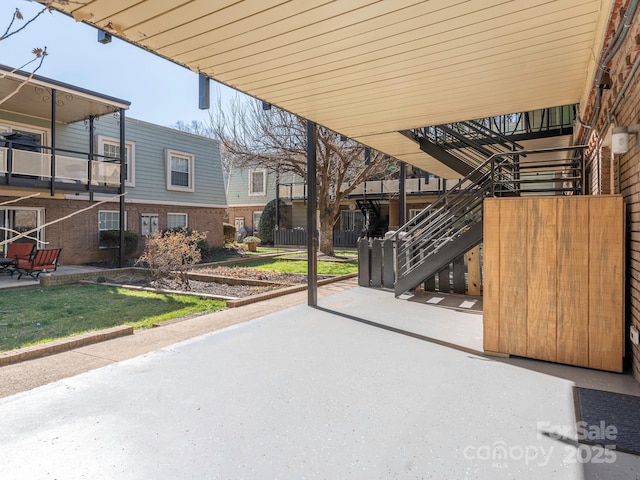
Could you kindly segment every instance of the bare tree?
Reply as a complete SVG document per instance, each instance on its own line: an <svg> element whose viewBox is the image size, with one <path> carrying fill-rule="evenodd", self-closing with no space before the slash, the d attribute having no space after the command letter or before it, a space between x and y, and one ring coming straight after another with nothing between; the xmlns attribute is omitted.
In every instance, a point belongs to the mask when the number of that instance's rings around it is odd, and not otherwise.
<svg viewBox="0 0 640 480"><path fill-rule="evenodd" d="M182 121L178 121L170 127L183 132L184 132L205 137L213 138L213 133L209 127L203 122L195 120L192 120L190 124Z"/></svg>
<svg viewBox="0 0 640 480"><path fill-rule="evenodd" d="M183 132L184 132L209 138L216 138L213 131L205 122L194 120L192 120L190 124L182 121L178 121L170 127ZM224 150L220 152L221 154L221 161L223 170L225 175L229 174L231 167L230 161L227 155L225 155Z"/></svg>
<svg viewBox="0 0 640 480"><path fill-rule="evenodd" d="M210 127L214 135L221 143L227 161L232 165L238 167L260 166L281 174L292 174L306 179L307 159L306 120L275 107L265 110L261 102L256 100L247 101L236 97L224 111L219 100L216 108L210 112ZM384 176L389 162L380 152L371 151L370 158L365 159L365 148L362 144L342 137L338 134L323 127L317 127L317 164L316 181L320 228L320 251L327 255L333 255L333 227L340 214L340 202L355 189L357 185L370 178Z"/></svg>
<svg viewBox="0 0 640 480"><path fill-rule="evenodd" d="M35 74L41 67L47 54L46 46L44 47L36 47L31 50L31 58L23 64L15 68L10 72L6 72L0 75L0 79L4 78L9 74L30 67L30 72L29 76L19 83L15 89L0 99L0 105L15 95L32 79ZM51 11L53 3L63 4L66 0L51 0L48 4L26 21L19 8L16 8L7 25L0 35L0 42L8 38L21 32L40 17L44 12Z"/></svg>

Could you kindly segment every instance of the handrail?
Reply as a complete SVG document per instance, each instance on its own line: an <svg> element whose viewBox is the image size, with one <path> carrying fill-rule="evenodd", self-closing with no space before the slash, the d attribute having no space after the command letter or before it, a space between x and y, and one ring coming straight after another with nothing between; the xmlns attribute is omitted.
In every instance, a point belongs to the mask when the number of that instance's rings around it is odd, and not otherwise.
<svg viewBox="0 0 640 480"><path fill-rule="evenodd" d="M395 256L396 262L396 281L402 275L408 274L417 268L449 241L463 234L472 225L482 220L482 206L485 197L508 193L515 194L529 194L541 192L566 193L584 193L584 163L581 155L579 159L569 156L560 160L556 158L537 160L534 155L585 150L587 145L566 147L556 147L544 149L495 153L454 186L459 190L456 194L446 193L440 196L429 206L392 234L389 238L396 243ZM563 174L559 177L547 177L531 178L530 170L536 170L532 174L544 173ZM513 157L519 157L525 153L531 155L530 159L521 166L518 161L512 161ZM570 182L568 186L562 185L558 186L558 182ZM521 185L533 186L533 188L521 188ZM535 188L535 183L545 187Z"/></svg>
<svg viewBox="0 0 640 480"><path fill-rule="evenodd" d="M86 156L88 157L89 153L85 151L80 151L56 147L52 147L45 145L39 145L35 148L45 150L49 152L62 153L71 153ZM22 149L16 146L13 146L14 142L17 145L22 145L22 143L11 140L1 140L7 145L3 148L8 148L13 150L26 151L30 151L33 153L43 153L38 151ZM98 153L93 154L95 161L95 157L100 157L104 159L108 162L115 163L119 163L121 158L97 154ZM78 159L84 159L83 157ZM88 161L89 159L85 159Z"/></svg>
<svg viewBox="0 0 640 480"><path fill-rule="evenodd" d="M96 154L92 159L89 153L76 150L61 148L56 148L44 145L29 145L30 148L18 148L25 145L17 141L5 140L0 148L0 161L2 162L3 184L42 188L56 184L58 188L80 191L111 191L116 185L120 185L120 175L118 170L122 168L120 158Z"/></svg>

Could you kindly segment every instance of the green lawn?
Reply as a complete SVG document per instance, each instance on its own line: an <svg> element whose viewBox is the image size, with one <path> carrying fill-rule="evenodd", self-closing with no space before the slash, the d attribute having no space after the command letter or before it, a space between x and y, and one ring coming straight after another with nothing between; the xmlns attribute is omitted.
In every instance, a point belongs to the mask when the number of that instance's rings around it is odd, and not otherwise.
<svg viewBox="0 0 640 480"><path fill-rule="evenodd" d="M307 273L307 260L296 261L292 260L281 260L277 258L270 258L266 259L259 259L226 266L248 267L255 268L259 270L272 271L290 273ZM340 262L318 261L318 274L325 275L343 275L357 272L357 262Z"/></svg>
<svg viewBox="0 0 640 480"><path fill-rule="evenodd" d="M220 310L226 306L224 301L200 298L193 296L163 294L97 285L69 285L53 287L21 289L0 291L0 351L9 350L82 333L125 324L138 328L146 328L155 323L195 313Z"/></svg>

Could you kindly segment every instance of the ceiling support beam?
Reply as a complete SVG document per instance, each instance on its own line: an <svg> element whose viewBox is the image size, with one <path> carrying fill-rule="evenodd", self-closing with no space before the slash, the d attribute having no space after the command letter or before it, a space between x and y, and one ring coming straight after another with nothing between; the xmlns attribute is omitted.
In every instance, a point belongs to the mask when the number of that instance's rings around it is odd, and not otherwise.
<svg viewBox="0 0 640 480"><path fill-rule="evenodd" d="M317 307L317 235L317 200L316 167L316 154L317 132L315 123L308 120L306 121L307 128L307 246L308 268L307 283L308 281L308 306Z"/></svg>
<svg viewBox="0 0 640 480"><path fill-rule="evenodd" d="M418 144L421 150L442 163L451 169L459 173L461 177L465 177L474 171L475 168L451 154L441 147L423 138L417 136L409 130L403 130L399 132Z"/></svg>

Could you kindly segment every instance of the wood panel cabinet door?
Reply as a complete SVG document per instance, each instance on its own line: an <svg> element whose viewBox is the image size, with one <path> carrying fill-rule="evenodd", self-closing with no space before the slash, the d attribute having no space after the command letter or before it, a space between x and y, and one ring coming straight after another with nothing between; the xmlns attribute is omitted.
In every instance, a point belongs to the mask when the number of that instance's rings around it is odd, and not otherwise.
<svg viewBox="0 0 640 480"><path fill-rule="evenodd" d="M484 271L485 279L484 304L484 349L489 353L508 354L611 371L621 371L624 352L624 202L621 196L598 196L594 197L552 197L487 199L485 203Z"/></svg>

